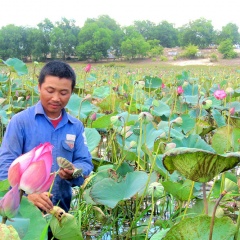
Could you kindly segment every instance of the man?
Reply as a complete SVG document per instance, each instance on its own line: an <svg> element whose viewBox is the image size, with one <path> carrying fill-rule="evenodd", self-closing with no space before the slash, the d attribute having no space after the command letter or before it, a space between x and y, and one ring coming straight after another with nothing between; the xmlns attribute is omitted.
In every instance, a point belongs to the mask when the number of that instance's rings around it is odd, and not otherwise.
<svg viewBox="0 0 240 240"><path fill-rule="evenodd" d="M72 68L66 63L59 61L51 61L44 66L41 71L38 80L39 82L38 87L40 95L40 100L37 104L14 115L8 125L4 136L0 150L0 180L6 179L8 175L8 169L11 163L19 156L31 150L41 143L49 142L54 146L52 154L53 158L52 172L58 170L57 157L63 157L73 163L74 167L83 169L83 176L89 175L93 168L91 157L87 147L83 124L77 119L68 114L64 108L67 104L73 91L76 81L76 77ZM52 190L50 199L48 192L29 194L28 199L41 209L47 212L52 209L53 205L58 205L66 211L69 211L72 193L71 192L71 187L80 185L84 182L84 177L72 178L73 170L61 168L55 180Z"/></svg>

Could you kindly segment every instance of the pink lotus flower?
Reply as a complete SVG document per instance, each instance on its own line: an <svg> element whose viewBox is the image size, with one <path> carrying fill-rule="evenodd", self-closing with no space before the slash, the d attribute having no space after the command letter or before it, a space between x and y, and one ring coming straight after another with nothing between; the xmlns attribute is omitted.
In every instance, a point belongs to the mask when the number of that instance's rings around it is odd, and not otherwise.
<svg viewBox="0 0 240 240"><path fill-rule="evenodd" d="M234 115L235 111L235 108L233 107L229 109L229 111L230 115Z"/></svg>
<svg viewBox="0 0 240 240"><path fill-rule="evenodd" d="M91 64L87 64L86 68L85 66L85 71L86 73L90 72L91 68Z"/></svg>
<svg viewBox="0 0 240 240"><path fill-rule="evenodd" d="M0 200L0 215L3 217L11 218L15 216L17 213L19 208L20 202L20 193L18 187L18 185L15 185L11 190L6 193L4 197Z"/></svg>
<svg viewBox="0 0 240 240"><path fill-rule="evenodd" d="M221 90L216 90L214 93L214 97L219 100L221 100L225 98L226 98L227 95L225 91L220 89Z"/></svg>
<svg viewBox="0 0 240 240"><path fill-rule="evenodd" d="M97 117L97 115L95 111L91 116L90 119L93 121L95 121Z"/></svg>
<svg viewBox="0 0 240 240"><path fill-rule="evenodd" d="M162 83L161 87L164 88L166 87L164 83Z"/></svg>
<svg viewBox="0 0 240 240"><path fill-rule="evenodd" d="M179 86L178 85L177 90L178 95L181 95L184 91L182 87L183 86Z"/></svg>
<svg viewBox="0 0 240 240"><path fill-rule="evenodd" d="M13 161L9 169L8 174L8 179L11 185L12 186L19 185L19 188L26 192L27 194L43 192L49 189L54 179L54 174L50 174L52 165L52 150L53 146L49 143L41 144L30 151L22 155Z"/></svg>

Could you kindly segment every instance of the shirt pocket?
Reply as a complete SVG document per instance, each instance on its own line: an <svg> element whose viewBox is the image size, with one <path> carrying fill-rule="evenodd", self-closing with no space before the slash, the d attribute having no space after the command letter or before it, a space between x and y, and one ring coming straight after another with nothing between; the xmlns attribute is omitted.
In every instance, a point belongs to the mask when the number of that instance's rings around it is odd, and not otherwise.
<svg viewBox="0 0 240 240"><path fill-rule="evenodd" d="M60 151L61 157L63 157L67 159L68 161L72 162L73 155L74 149L74 142L69 141L65 140L62 140L61 144L61 148Z"/></svg>

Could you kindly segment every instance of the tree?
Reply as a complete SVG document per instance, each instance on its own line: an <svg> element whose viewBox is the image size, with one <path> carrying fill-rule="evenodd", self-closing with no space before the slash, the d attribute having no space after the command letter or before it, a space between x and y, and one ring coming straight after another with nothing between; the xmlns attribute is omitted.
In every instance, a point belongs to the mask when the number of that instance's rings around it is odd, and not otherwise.
<svg viewBox="0 0 240 240"><path fill-rule="evenodd" d="M41 56L37 56L41 58L43 55L43 59L46 59L48 54L50 53L50 35L54 27L54 25L50 20L46 18L46 19L42 20L44 21L38 24L39 31L40 30L42 34L40 34L40 32L37 32L37 34L39 38L38 42L36 45L37 49L35 49L35 53L39 53L42 52Z"/></svg>
<svg viewBox="0 0 240 240"><path fill-rule="evenodd" d="M191 21L187 24L180 28L179 33L179 42L181 46L187 46L190 44L198 46L200 48L205 48L209 46L213 42L215 34L211 21L207 20L203 18L201 18L194 21Z"/></svg>
<svg viewBox="0 0 240 240"><path fill-rule="evenodd" d="M239 44L240 40L240 35L238 31L238 27L237 25L232 23L228 23L227 25L222 27L222 30L219 35L218 40L219 43L227 39L230 39L231 40L233 44Z"/></svg>
<svg viewBox="0 0 240 240"><path fill-rule="evenodd" d="M23 55L23 44L22 46L23 41L22 28L14 25L12 24L6 26L1 28L0 33L0 55L1 59L5 59L6 60L8 58L15 57L21 59L22 59Z"/></svg>
<svg viewBox="0 0 240 240"><path fill-rule="evenodd" d="M103 57L107 57L108 55L108 51L110 48L112 44L112 31L106 28L99 28L98 24L97 23L92 21L90 22L88 21L87 25L86 22L78 35L79 44L76 49L78 57L83 60L91 58L96 61L102 58Z"/></svg>
<svg viewBox="0 0 240 240"><path fill-rule="evenodd" d="M164 47L170 48L175 47L178 45L178 31L175 27L174 29L174 25L166 21L163 21L155 27L155 39L159 40L161 45Z"/></svg>
<svg viewBox="0 0 240 240"><path fill-rule="evenodd" d="M143 36L145 40L154 40L155 38L155 32L156 24L148 20L143 20L145 21L134 21L134 26L137 31Z"/></svg>
<svg viewBox="0 0 240 240"><path fill-rule="evenodd" d="M66 60L68 58L66 57L74 56L76 47L78 44L77 36L80 30L81 29L76 26L75 25L75 20L69 20L65 18L62 18L61 21L56 23L56 25L51 32L50 37L51 44L50 45L50 49L52 57L56 57L59 54L62 58Z"/></svg>
<svg viewBox="0 0 240 240"><path fill-rule="evenodd" d="M123 55L127 57L132 59L137 57L138 56L142 56L142 57L146 56L150 48L150 44L147 42L145 40L142 36L137 37L139 38L129 38L122 42L121 48Z"/></svg>

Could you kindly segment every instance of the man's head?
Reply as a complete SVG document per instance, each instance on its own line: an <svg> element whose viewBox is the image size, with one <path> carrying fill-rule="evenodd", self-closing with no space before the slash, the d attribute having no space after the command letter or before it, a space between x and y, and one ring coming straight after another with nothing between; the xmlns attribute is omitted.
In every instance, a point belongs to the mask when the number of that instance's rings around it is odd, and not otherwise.
<svg viewBox="0 0 240 240"><path fill-rule="evenodd" d="M48 62L42 69L38 78L39 86L41 86L44 81L46 76L57 76L55 77L70 79L68 80L72 81L72 92L74 88L76 83L76 77L75 73L69 64L68 64L64 62L55 60L55 61Z"/></svg>
<svg viewBox="0 0 240 240"><path fill-rule="evenodd" d="M40 72L38 90L39 88L40 98L41 102L46 114L50 118L56 118L60 116L62 110L67 104L71 96L73 89L75 85L76 77L74 72L72 68L67 64L63 62L57 61L53 61L46 64Z"/></svg>

